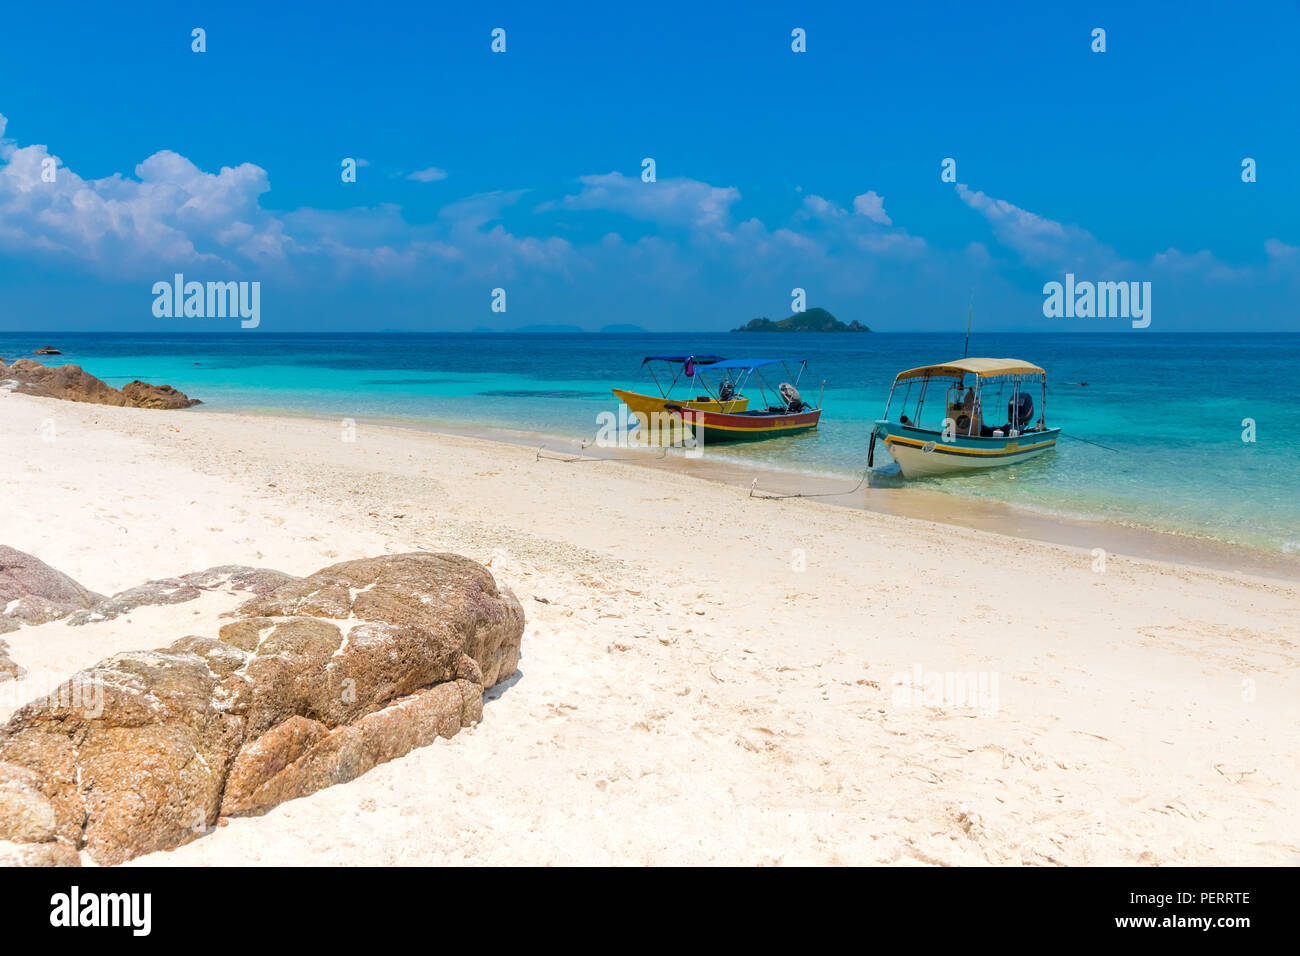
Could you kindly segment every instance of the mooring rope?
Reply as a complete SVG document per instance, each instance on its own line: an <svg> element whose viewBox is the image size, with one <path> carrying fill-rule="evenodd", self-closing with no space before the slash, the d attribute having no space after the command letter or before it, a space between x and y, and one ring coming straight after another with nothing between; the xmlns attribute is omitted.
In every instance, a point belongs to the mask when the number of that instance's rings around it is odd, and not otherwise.
<svg viewBox="0 0 1300 956"><path fill-rule="evenodd" d="M1067 438L1089 444L1110 451L1119 453L1119 450L1103 444L1076 436L1070 435L1062 432L1061 437Z"/></svg>
<svg viewBox="0 0 1300 956"><path fill-rule="evenodd" d="M642 456L604 457L580 455L564 458L541 454L545 448L544 444L537 449L536 460L544 460L565 463L580 463L618 461L632 461L661 460L665 458L669 448L682 446L664 446L661 454L653 458ZM587 447L584 443L583 448Z"/></svg>
<svg viewBox="0 0 1300 956"><path fill-rule="evenodd" d="M780 500L794 498L809 498L839 496L853 494L866 482L872 469L869 465L864 471L857 484L851 490L838 492L813 493L771 494L765 492L755 493L758 479L754 479L749 492L749 497L755 497L766 500Z"/></svg>
<svg viewBox="0 0 1300 956"><path fill-rule="evenodd" d="M541 454L545 449L544 445L538 447L535 460L545 460L566 463L578 463L608 461L640 461L653 460L657 461L665 459L670 449L689 450L687 445L679 443L658 446L662 449L659 455L652 458L640 455L633 456L604 457L579 455L564 458ZM590 441L584 439L580 445L580 450L597 444L594 439Z"/></svg>

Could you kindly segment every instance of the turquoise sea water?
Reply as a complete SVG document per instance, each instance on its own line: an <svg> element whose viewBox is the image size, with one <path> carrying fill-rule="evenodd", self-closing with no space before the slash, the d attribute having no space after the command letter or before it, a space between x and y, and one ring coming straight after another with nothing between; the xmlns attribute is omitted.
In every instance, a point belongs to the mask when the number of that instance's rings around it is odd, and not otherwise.
<svg viewBox="0 0 1300 956"><path fill-rule="evenodd" d="M73 362L117 387L134 378L173 385L206 403L195 411L274 410L474 429L504 429L588 439L596 433L600 412L617 409L611 386L653 392L653 384L639 363L644 354L715 353L734 358L797 356L810 360L800 390L812 402L826 380L822 426L814 433L740 446L712 446L705 454L852 480L863 472L871 422L881 414L893 375L902 369L960 357L962 335L885 334L391 334L278 335L256 333L202 334L0 333L0 355L8 362L48 343L63 350L46 363ZM969 354L1018 357L1046 367L1049 375L1047 422L1112 450L1065 438L1056 452L1019 466L973 475L915 483L945 493L993 499L1037 510L1217 539L1271 551L1300 552L1300 334L976 334ZM1256 442L1243 442L1243 418L1255 420Z"/></svg>

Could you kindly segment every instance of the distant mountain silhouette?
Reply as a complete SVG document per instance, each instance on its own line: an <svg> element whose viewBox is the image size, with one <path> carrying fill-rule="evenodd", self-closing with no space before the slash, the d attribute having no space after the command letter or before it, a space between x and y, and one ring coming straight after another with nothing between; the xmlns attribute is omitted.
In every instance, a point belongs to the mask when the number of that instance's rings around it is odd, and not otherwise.
<svg viewBox="0 0 1300 956"><path fill-rule="evenodd" d="M871 332L869 328L855 320L847 325L834 317L828 310L821 308L813 308L799 313L795 313L784 319L776 321L765 317L753 319L742 327L730 330L734 332Z"/></svg>
<svg viewBox="0 0 1300 956"><path fill-rule="evenodd" d="M583 333L587 330L575 325L559 324L530 324L510 329L505 331L517 333Z"/></svg>

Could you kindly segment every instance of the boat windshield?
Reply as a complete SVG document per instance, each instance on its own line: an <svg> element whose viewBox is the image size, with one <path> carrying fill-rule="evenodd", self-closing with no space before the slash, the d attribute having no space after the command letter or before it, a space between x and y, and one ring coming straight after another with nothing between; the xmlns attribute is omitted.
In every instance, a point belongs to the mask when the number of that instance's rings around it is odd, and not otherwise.
<svg viewBox="0 0 1300 956"><path fill-rule="evenodd" d="M989 375L973 374L947 366L930 375L901 375L895 380L885 417L907 427L965 437L995 437L1045 429L1046 375L1039 373ZM1040 391L1041 399L1036 408L1034 393ZM895 410L896 417L890 417L891 408Z"/></svg>

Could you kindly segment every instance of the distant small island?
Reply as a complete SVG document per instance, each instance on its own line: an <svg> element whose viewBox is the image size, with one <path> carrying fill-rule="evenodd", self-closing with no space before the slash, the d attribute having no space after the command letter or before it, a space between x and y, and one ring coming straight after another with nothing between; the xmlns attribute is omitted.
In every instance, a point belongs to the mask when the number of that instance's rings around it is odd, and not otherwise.
<svg viewBox="0 0 1300 956"><path fill-rule="evenodd" d="M855 320L847 325L837 319L828 310L821 308L813 308L802 312L793 314L784 319L776 321L765 317L753 319L744 326L730 330L734 332L871 332L868 327Z"/></svg>
<svg viewBox="0 0 1300 956"><path fill-rule="evenodd" d="M643 334L647 332L645 328L632 324L612 324L601 327L600 333L627 334L635 333L638 334Z"/></svg>
<svg viewBox="0 0 1300 956"><path fill-rule="evenodd" d="M540 333L565 334L583 333L587 330L575 325L565 324L531 324L516 327L512 329L502 330L508 333L521 333L536 334Z"/></svg>

